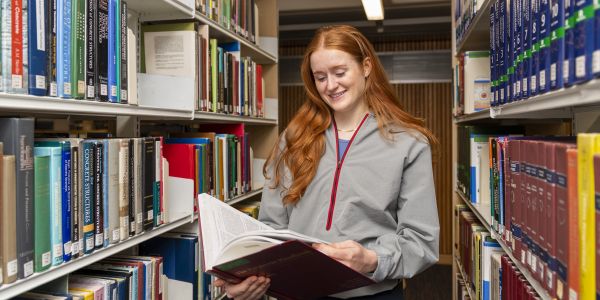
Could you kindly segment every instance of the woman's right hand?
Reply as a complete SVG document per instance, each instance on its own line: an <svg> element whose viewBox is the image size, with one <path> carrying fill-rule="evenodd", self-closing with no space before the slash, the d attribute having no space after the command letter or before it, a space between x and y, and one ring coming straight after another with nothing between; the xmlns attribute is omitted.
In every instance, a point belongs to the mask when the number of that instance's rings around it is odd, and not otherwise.
<svg viewBox="0 0 600 300"><path fill-rule="evenodd" d="M225 290L227 297L237 300L253 300L260 299L264 295L268 288L270 284L270 279L265 277L252 276L247 278L243 281L237 284L228 282L221 279L215 279L214 286L221 287Z"/></svg>

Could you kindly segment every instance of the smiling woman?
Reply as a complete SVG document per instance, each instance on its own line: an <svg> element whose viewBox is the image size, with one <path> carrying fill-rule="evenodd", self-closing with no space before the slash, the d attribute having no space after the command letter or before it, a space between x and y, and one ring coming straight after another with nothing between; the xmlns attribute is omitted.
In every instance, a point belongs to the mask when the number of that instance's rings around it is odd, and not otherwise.
<svg viewBox="0 0 600 300"><path fill-rule="evenodd" d="M439 256L439 227L431 160L431 146L436 146L436 139L420 120L402 110L371 44L358 30L349 26L330 26L319 29L305 52L301 69L307 99L275 145L263 171L267 180L264 187L259 220L277 229L285 228L331 242L312 246L373 279L376 284L330 296L336 298L349 298L369 296L369 299L402 299L403 290L398 280L411 277L435 263ZM256 299L269 288L268 278L251 277L238 284L217 281L217 285L225 287L228 295L237 299Z"/></svg>

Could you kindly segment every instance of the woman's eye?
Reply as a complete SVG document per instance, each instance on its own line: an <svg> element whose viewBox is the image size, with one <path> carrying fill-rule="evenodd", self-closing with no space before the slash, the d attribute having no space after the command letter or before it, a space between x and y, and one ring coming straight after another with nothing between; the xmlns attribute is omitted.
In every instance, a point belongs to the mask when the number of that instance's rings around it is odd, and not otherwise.
<svg viewBox="0 0 600 300"><path fill-rule="evenodd" d="M337 78L338 77L341 77L345 75L345 73L343 72L341 73L336 73Z"/></svg>
<svg viewBox="0 0 600 300"><path fill-rule="evenodd" d="M327 78L325 77L317 77L317 79L316 77L317 81L322 82Z"/></svg>

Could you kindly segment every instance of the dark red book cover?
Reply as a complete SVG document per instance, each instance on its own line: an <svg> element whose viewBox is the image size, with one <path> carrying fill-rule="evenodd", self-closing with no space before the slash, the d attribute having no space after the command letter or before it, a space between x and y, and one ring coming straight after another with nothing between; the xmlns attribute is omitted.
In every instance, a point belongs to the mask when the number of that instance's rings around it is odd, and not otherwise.
<svg viewBox="0 0 600 300"><path fill-rule="evenodd" d="M537 235L536 244L537 256L534 276L539 282L543 282L545 279L545 269L544 267L547 256L546 239L547 224L545 222L545 217L547 208L546 199L546 190L547 188L545 162L546 155L545 150L545 144L548 142L542 141L535 142L537 153L535 160L535 166L536 174L535 178L538 190L536 199L537 201L537 213L535 216L535 231Z"/></svg>
<svg viewBox="0 0 600 300"><path fill-rule="evenodd" d="M565 298L573 293L575 296L579 295L580 287L580 275L579 238L579 223L578 178L577 148L567 149L567 169L568 215L567 223L568 231L568 252L567 250L568 260L567 266L568 274L567 272L568 287L565 287Z"/></svg>
<svg viewBox="0 0 600 300"><path fill-rule="evenodd" d="M532 175L532 159L535 154L533 152L533 141L523 141L524 148L522 148L522 153L524 154L525 172L525 187L526 193L523 214L522 218L523 226L524 251L526 252L525 259L522 263L529 268L531 267L532 247L532 242L534 235L532 226L533 222L533 213L534 209L533 206L535 202L535 195L538 194L532 191L537 191Z"/></svg>
<svg viewBox="0 0 600 300"><path fill-rule="evenodd" d="M520 147L522 141L518 140L511 140L510 144L512 159L512 163L514 166L514 171L511 169L514 173L511 177L514 181L514 185L513 190L514 194L512 198L513 204L513 211L511 214L511 247L514 256L519 260L522 247L521 244L521 229L520 222L522 209L521 204L524 193L521 187L523 174L522 174L521 169L523 165L521 160Z"/></svg>
<svg viewBox="0 0 600 300"><path fill-rule="evenodd" d="M208 273L227 280L240 281L248 277L256 275L269 277L271 281L267 294L283 299L313 299L365 286L375 283L373 280L318 251L308 244L295 240L291 240L271 247L259 252L213 267Z"/></svg>
<svg viewBox="0 0 600 300"><path fill-rule="evenodd" d="M594 162L594 180L595 202L595 216L596 226L595 230L596 246L596 267L595 265L596 273L596 294L600 296L600 277L598 272L600 272L600 209L600 155L594 155L593 164Z"/></svg>
<svg viewBox="0 0 600 300"><path fill-rule="evenodd" d="M505 138L503 144L504 142L504 182L505 180L504 189L505 189L504 196L504 232L502 232L503 239L510 245L512 245L511 239L512 210L513 212L512 205L513 206L515 194L514 189L514 180L513 176L514 172L513 167L514 167L512 155L511 143L510 138Z"/></svg>
<svg viewBox="0 0 600 300"><path fill-rule="evenodd" d="M555 239L556 271L557 279L555 286L561 285L557 292L562 291L561 295L556 294L560 299L564 299L567 295L567 273L568 251L568 195L567 184L568 180L567 173L567 148L571 148L575 146L571 144L559 144L556 145L555 155L556 183L555 195L556 209L556 217L555 226L556 224Z"/></svg>
<svg viewBox="0 0 600 300"><path fill-rule="evenodd" d="M545 236L544 238L546 242L547 260L544 267L545 269L544 280L543 284L551 295L555 295L556 283L556 252L557 210L556 195L557 183L556 160L556 147L560 144L552 142L547 142L545 145L546 190L546 211L543 223L546 230Z"/></svg>

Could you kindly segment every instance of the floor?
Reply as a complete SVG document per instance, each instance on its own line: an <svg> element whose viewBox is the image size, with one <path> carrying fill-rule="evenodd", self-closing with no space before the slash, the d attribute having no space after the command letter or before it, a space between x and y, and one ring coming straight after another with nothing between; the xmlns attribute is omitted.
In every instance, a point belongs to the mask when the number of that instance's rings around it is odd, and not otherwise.
<svg viewBox="0 0 600 300"><path fill-rule="evenodd" d="M417 300L451 299L452 287L452 278L451 274L452 270L452 265L435 265L427 270L411 279L408 280L405 292L405 300Z"/></svg>

